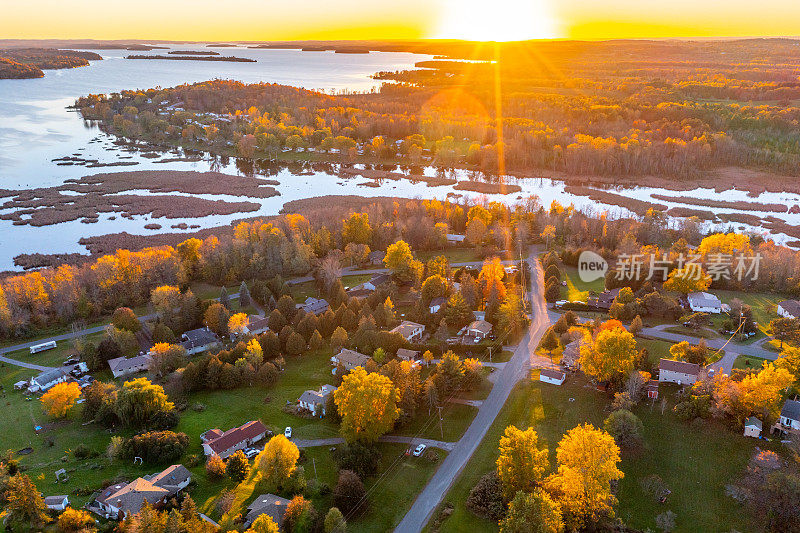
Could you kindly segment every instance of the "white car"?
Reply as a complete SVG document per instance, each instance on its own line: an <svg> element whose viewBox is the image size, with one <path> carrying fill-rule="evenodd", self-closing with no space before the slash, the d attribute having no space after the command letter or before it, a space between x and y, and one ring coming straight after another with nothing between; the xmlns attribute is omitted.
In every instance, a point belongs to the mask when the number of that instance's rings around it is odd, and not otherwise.
<svg viewBox="0 0 800 533"><path fill-rule="evenodd" d="M245 450L244 449L245 456L249 459L251 459L257 455L258 455L259 451L257 449L253 448L249 448Z"/></svg>
<svg viewBox="0 0 800 533"><path fill-rule="evenodd" d="M426 444L419 444L416 448L413 453L413 456L418 457L422 456L427 446Z"/></svg>
<svg viewBox="0 0 800 533"><path fill-rule="evenodd" d="M284 432L284 436L288 439L290 439L292 436L292 428L290 427L286 427Z"/></svg>

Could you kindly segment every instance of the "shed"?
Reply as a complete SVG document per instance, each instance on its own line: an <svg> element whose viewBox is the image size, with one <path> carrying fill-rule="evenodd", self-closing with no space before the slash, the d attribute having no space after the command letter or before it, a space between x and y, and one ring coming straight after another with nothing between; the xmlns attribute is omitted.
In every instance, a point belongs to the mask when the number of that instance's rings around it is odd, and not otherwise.
<svg viewBox="0 0 800 533"><path fill-rule="evenodd" d="M561 385L565 381L566 375L563 371L550 369L541 369L539 375L539 381L557 385Z"/></svg>
<svg viewBox="0 0 800 533"><path fill-rule="evenodd" d="M757 438L761 435L763 424L762 426L762 421L754 416L750 416L746 421L744 425L744 436Z"/></svg>

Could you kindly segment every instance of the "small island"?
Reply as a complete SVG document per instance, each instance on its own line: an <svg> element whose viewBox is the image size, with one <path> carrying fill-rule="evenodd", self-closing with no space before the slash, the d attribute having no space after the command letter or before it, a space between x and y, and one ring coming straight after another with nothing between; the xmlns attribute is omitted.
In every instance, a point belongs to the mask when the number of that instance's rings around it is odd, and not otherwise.
<svg viewBox="0 0 800 533"><path fill-rule="evenodd" d="M214 51L205 51L183 50L176 50L174 51L169 51L168 54L173 55L186 55L207 56L219 56L220 54Z"/></svg>
<svg viewBox="0 0 800 533"><path fill-rule="evenodd" d="M90 60L102 60L101 56L93 52L39 48L0 49L0 79L21 79L40 78L44 76L43 70L81 67L88 66Z"/></svg>
<svg viewBox="0 0 800 533"><path fill-rule="evenodd" d="M246 62L256 62L255 59L246 58L231 56L214 56L198 55L129 55L125 59L151 60L181 60L204 61Z"/></svg>

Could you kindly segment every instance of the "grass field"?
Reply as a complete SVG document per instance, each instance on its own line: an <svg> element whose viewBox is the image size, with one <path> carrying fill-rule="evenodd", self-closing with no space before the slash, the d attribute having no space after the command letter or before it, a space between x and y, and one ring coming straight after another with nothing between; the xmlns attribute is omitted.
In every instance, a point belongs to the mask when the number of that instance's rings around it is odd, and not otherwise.
<svg viewBox="0 0 800 533"><path fill-rule="evenodd" d="M580 301L587 302L590 290L599 293L604 290L604 284L605 280L603 278L590 282L583 282L578 275L577 268L564 265L562 268L563 280L567 282L566 293L561 295L570 301Z"/></svg>
<svg viewBox="0 0 800 533"><path fill-rule="evenodd" d="M35 354L31 354L29 349L25 349L19 350L5 354L10 358L29 363L47 366L61 366L64 361L73 355L77 355L77 351L75 347L75 340L64 340L57 342L56 348L40 352ZM84 341L98 343L102 340L105 332L100 332L80 337Z"/></svg>
<svg viewBox="0 0 800 533"><path fill-rule="evenodd" d="M749 370L752 369L757 370L763 368L763 363L768 361L766 359L750 356L743 355L739 355L734 362L733 369L745 369Z"/></svg>
<svg viewBox="0 0 800 533"><path fill-rule="evenodd" d="M454 247L452 248L446 248L442 250L433 250L417 251L415 254L418 260L425 262L434 257L444 255L451 264L454 263L471 262L482 261L482 257L478 255L473 247Z"/></svg>
<svg viewBox="0 0 800 533"><path fill-rule="evenodd" d="M672 388L662 387L662 394L667 400L666 410L662 415L660 403L644 403L634 410L643 421L645 443L641 451L624 453L620 468L626 475L619 483L617 515L629 526L636 529L655 528L655 516L668 510L676 513L677 531L749 531L754 529L744 509L725 495L725 485L741 475L757 443L711 421L694 424L678 421L671 412L674 401ZM551 464L555 464L555 449L563 433L581 423L590 423L599 427L609 412L609 395L586 385L585 379L572 377L560 387L532 381L523 382L517 386L471 460L444 499L455 506L452 515L443 522L440 532L497 532L497 525L473 515L464 506L470 490L482 475L494 468L499 439L505 427L512 424L521 427L534 426L550 453ZM652 474L658 474L673 492L667 502L661 505L645 493L640 484L641 480Z"/></svg>
<svg viewBox="0 0 800 533"><path fill-rule="evenodd" d="M448 442L454 442L459 440L477 413L478 409L471 406L454 403L447 403L441 410L442 421L440 429L439 417L437 410L433 409L429 416L428 410L423 407L419 409L420 414L403 426L397 429L393 434L409 436L415 436Z"/></svg>
<svg viewBox="0 0 800 533"><path fill-rule="evenodd" d="M318 289L315 281L306 281L308 282L299 283L291 285L291 293L296 302L304 302L307 297L312 297L319 298L323 296ZM348 275L341 278L342 283L345 288L351 287L368 281L373 276L369 274L356 274L354 275Z"/></svg>

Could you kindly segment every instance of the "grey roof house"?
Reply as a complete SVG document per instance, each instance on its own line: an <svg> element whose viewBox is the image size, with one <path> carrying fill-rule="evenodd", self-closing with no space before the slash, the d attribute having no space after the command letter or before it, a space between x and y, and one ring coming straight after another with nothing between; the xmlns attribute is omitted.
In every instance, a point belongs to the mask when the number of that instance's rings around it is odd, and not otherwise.
<svg viewBox="0 0 800 533"><path fill-rule="evenodd" d="M275 524L281 529L283 525L283 521L287 506L290 501L285 498L271 494L262 494L255 499L248 507L245 519L245 527L249 528L258 517L265 514L271 517Z"/></svg>

